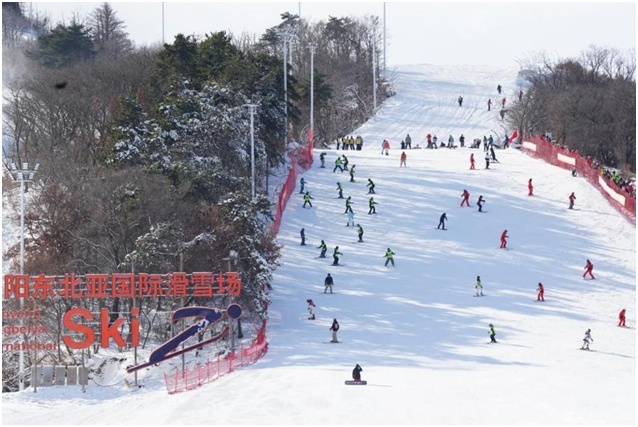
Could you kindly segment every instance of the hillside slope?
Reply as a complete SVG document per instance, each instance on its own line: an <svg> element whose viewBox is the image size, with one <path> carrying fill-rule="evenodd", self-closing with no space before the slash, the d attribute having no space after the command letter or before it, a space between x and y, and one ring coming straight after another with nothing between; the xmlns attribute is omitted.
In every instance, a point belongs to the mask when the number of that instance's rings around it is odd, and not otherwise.
<svg viewBox="0 0 638 427"><path fill-rule="evenodd" d="M413 147L430 132L444 139L464 133L468 142L475 138L504 131L497 111L486 112L486 98L499 99L495 86L501 84L509 100L516 92L516 70L420 65L396 69L397 95L386 102L376 116L353 134L364 137L363 151L327 151L327 168L320 169L317 150L312 169L304 174L314 207L303 210L301 194L292 196L283 218L278 240L283 246L281 265L275 272L268 332L269 352L258 363L191 392L168 396L162 386L159 370L149 370L146 387L133 394L118 389L106 391L91 386L85 396L73 388L3 396L3 422L15 424L82 423L155 424L634 424L636 420L635 261L636 230L586 181L512 149L495 151L499 162L484 170L483 151L469 149L407 150L407 168L399 168L400 142L409 132ZM346 226L344 201L337 198L336 184L339 180L354 202L355 222L365 227L364 243L357 243L356 229ZM331 170L335 156L345 154L356 167L355 182L349 182L349 174ZM367 387L343 386L356 362L363 366ZM376 182L377 215L368 215L367 178ZM595 352L578 351L584 331L592 329ZM323 280L328 272L335 278L335 295L323 295ZM334 317L340 321L339 343L331 345L329 327ZM310 297L317 303L317 320L306 320L306 301ZM617 327L616 314L626 307L631 330ZM585 259L592 259L596 280L582 280ZM481 276L486 297L473 298L476 275ZM386 248L394 250L396 267L383 267ZM331 252L338 244L343 266L331 266ZM510 251L499 249L499 235L507 228ZM545 284L545 303L535 302L537 282ZM496 326L498 344L488 344L488 323ZM471 208L459 206L464 188L471 192ZM435 229L443 211L448 214L447 232ZM322 238L328 245L328 258L320 260L318 245ZM475 204L479 194L486 198L485 213L478 213ZM389 156L379 154L383 138L392 142ZM568 196L574 190L577 210L567 210ZM535 196L527 196L527 179L534 178ZM300 247L299 230L304 227L308 245ZM477 157L477 170L469 170L470 152ZM463 108L455 101L462 94Z"/></svg>

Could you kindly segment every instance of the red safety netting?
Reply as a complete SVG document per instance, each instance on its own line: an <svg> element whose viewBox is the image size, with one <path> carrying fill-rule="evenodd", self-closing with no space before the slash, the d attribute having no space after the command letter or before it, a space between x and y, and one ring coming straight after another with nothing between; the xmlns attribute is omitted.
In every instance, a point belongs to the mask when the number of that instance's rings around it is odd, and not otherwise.
<svg viewBox="0 0 638 427"><path fill-rule="evenodd" d="M194 368L182 370L178 369L170 374L165 373L164 378L168 393L171 394L194 389L204 384L215 380L239 367L253 364L267 352L268 345L266 337L267 322L263 321L255 339L248 347L242 347L238 350L224 357L219 356L216 360L209 360L204 363L198 364ZM289 152L291 167L277 199L276 206L275 219L270 229L273 234L277 234L281 224L281 220L287 203L296 186L297 176L310 168L313 162L313 135L311 130L308 134L308 144Z"/></svg>
<svg viewBox="0 0 638 427"><path fill-rule="evenodd" d="M284 210L289 199L293 193L296 185L298 174L302 173L310 169L313 162L313 135L311 130L308 134L308 145L299 147L295 150L288 153L291 161L291 167L284 183L279 193L276 204L276 209L274 217L274 221L271 227L271 231L274 235L278 234Z"/></svg>
<svg viewBox="0 0 638 427"><path fill-rule="evenodd" d="M571 170L575 168L578 174L585 178L601 192L612 205L630 221L635 224L636 216L636 199L627 193L627 191L618 187L614 181L602 175L602 169L595 164L591 158L582 157L577 150L573 150L552 143L546 139L541 137L528 137L523 139L521 146L522 151L532 156L543 160L551 164L567 169Z"/></svg>

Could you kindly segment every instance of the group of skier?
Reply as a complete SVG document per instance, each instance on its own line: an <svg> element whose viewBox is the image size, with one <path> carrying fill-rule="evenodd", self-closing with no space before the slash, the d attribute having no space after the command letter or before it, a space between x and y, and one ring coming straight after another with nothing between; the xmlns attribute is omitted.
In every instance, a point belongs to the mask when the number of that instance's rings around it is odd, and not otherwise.
<svg viewBox="0 0 638 427"><path fill-rule="evenodd" d="M354 182L354 164L348 170L348 158L343 155L336 158L333 173L338 169L350 172L350 182ZM496 161L491 134L489 139L484 138L486 169L489 169L490 161ZM346 209L344 213L348 215L347 226L354 225L354 213L352 209L352 199L349 195L345 200ZM312 206L310 192L304 191L305 181L302 177L300 194L303 194L304 202L303 207ZM324 293L333 293L334 280L329 273L324 282ZM395 253L388 247L385 254L385 266L395 266L394 259ZM332 342L339 342L336 335L340 325L335 317L330 328L332 335ZM536 301L544 302L545 286L538 281ZM508 230L506 228L500 235L500 249L507 249ZM589 275L591 279L596 279L593 275L593 264L587 259L583 278ZM594 341L591 337L591 330L588 329L585 336L582 349L589 350L589 344ZM476 296L484 296L480 275L477 277L475 286ZM309 319L315 320L315 302L307 299L308 303ZM335 246L333 253L333 266L339 265L339 256L344 254L339 251L339 246ZM461 206L470 207L469 199L470 194L467 190L463 190ZM376 207L377 203L371 195L368 204L369 209L368 214L376 214ZM489 329L490 343L496 343L494 324L489 323ZM375 194L375 184L371 179L367 179L368 195ZM323 240L318 247L321 251L320 258L326 258L327 246ZM626 309L621 309L618 326L625 327L625 317ZM353 377L355 381L360 380L361 369L358 364L353 371ZM358 237L358 242L363 242L363 228L360 224L356 224ZM445 229L446 213L442 213L437 229ZM436 148L436 137L427 134L428 148L432 145ZM534 196L534 187L531 177L528 181L528 196ZM480 195L477 202L478 212L483 212L484 198ZM389 142L384 139L381 154L389 154ZM402 141L402 149L411 147L411 139L408 133L406 140ZM576 197L573 191L569 197L569 209L573 209ZM343 199L343 186L337 181L338 198ZM475 169L474 153L470 157L470 169ZM325 153L320 153L321 167L325 167ZM401 166L405 166L406 156L404 151L401 156ZM302 229L302 245L305 245L304 229ZM459 104L463 103L461 98Z"/></svg>

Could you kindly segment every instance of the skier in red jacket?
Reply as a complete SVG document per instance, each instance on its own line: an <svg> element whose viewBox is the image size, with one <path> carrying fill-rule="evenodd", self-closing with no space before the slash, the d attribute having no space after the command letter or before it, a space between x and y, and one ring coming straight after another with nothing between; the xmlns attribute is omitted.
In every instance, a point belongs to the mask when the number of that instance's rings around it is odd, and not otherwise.
<svg viewBox="0 0 638 427"><path fill-rule="evenodd" d="M470 158L470 170L474 170L475 168L475 162L474 155L475 154L471 153Z"/></svg>
<svg viewBox="0 0 638 427"><path fill-rule="evenodd" d="M466 206L470 207L469 202L470 193L465 189L464 188L462 196L463 198L463 199L460 206L462 207L465 203L466 205Z"/></svg>
<svg viewBox="0 0 638 427"><path fill-rule="evenodd" d="M528 189L529 191L528 196L533 196L533 188L534 188L532 184L532 179L530 178L528 182Z"/></svg>
<svg viewBox="0 0 638 427"><path fill-rule="evenodd" d="M573 209L575 199L576 199L574 192L573 191L569 197L569 209Z"/></svg>
<svg viewBox="0 0 638 427"><path fill-rule="evenodd" d="M625 315L626 311L624 308L620 311L619 316L619 322L618 326L626 327L625 322Z"/></svg>
<svg viewBox="0 0 638 427"><path fill-rule="evenodd" d="M595 279L595 278L592 273L593 269L593 265L590 260L587 260L586 262L585 271L583 275L583 279L588 274L590 275L591 279Z"/></svg>
<svg viewBox="0 0 638 427"><path fill-rule="evenodd" d="M539 281L537 290L538 292L537 301L543 301L544 303L544 286Z"/></svg>
<svg viewBox="0 0 638 427"><path fill-rule="evenodd" d="M500 248L507 248L507 240L505 240L509 237L507 234L508 229L506 229L502 232L501 237L501 241Z"/></svg>

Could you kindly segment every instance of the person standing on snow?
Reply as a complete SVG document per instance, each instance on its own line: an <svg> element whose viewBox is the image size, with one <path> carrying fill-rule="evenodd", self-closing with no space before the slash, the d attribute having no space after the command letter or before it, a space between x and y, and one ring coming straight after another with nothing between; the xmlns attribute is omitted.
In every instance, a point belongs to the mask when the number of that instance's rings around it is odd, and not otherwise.
<svg viewBox="0 0 638 427"><path fill-rule="evenodd" d="M490 323L489 325L489 329L490 343L497 343L496 339L495 338L496 333L494 328L493 324Z"/></svg>
<svg viewBox="0 0 638 427"><path fill-rule="evenodd" d="M362 226L359 224L357 224L358 242L363 242L363 236L364 232Z"/></svg>
<svg viewBox="0 0 638 427"><path fill-rule="evenodd" d="M506 229L502 232L501 237L501 241L500 248L504 248L507 249L507 238L509 237L507 234L508 229Z"/></svg>
<svg viewBox="0 0 638 427"><path fill-rule="evenodd" d="M463 199L460 206L461 208L465 203L467 207L470 207L469 202L470 193L465 189L464 189L461 197L463 198Z"/></svg>
<svg viewBox="0 0 638 427"><path fill-rule="evenodd" d="M488 99L487 106L488 106L488 110L486 111L491 111L491 106L492 102L491 99Z"/></svg>
<svg viewBox="0 0 638 427"><path fill-rule="evenodd" d="M479 296L483 296L483 287L481 281L480 276L477 276L475 287L476 292L475 296L477 297Z"/></svg>
<svg viewBox="0 0 638 427"><path fill-rule="evenodd" d="M502 88L500 84L497 86L498 95L499 94L501 94Z"/></svg>
<svg viewBox="0 0 638 427"><path fill-rule="evenodd" d="M347 170L348 168L348 163L349 161L347 157L346 157L344 153L342 156L342 163L343 169Z"/></svg>
<svg viewBox="0 0 638 427"><path fill-rule="evenodd" d="M590 350L589 345L594 341L592 337L591 336L591 329L588 329L585 333L585 335L583 339L583 344L581 348L581 350Z"/></svg>
<svg viewBox="0 0 638 427"><path fill-rule="evenodd" d="M316 247L321 249L321 252L319 258L326 258L327 245L325 244L324 240L321 240L320 246Z"/></svg>
<svg viewBox="0 0 638 427"><path fill-rule="evenodd" d="M574 205L574 203L576 199L574 192L573 191L569 197L569 209L573 209Z"/></svg>
<svg viewBox="0 0 638 427"><path fill-rule="evenodd" d="M374 182L369 178L368 181L367 187L369 187L369 190L367 194L376 194L374 190L375 186Z"/></svg>
<svg viewBox="0 0 638 427"><path fill-rule="evenodd" d="M464 97L460 96L458 98L458 102L460 108L462 106L463 98Z"/></svg>
<svg viewBox="0 0 638 427"><path fill-rule="evenodd" d="M625 320L626 322L626 314L625 316L626 311L624 308L620 311L619 316L619 321L618 326L621 327L626 327Z"/></svg>
<svg viewBox="0 0 638 427"><path fill-rule="evenodd" d="M345 226L350 226L351 224L354 228L354 214L353 212L349 212L346 214L348 219L347 220L347 225Z"/></svg>
<svg viewBox="0 0 638 427"><path fill-rule="evenodd" d="M339 181L338 183L337 181L337 190L339 194L338 198L343 199L343 188Z"/></svg>
<svg viewBox="0 0 638 427"><path fill-rule="evenodd" d="M315 314L315 305L312 299L307 299L308 308L309 315L308 320L314 320L316 319Z"/></svg>
<svg viewBox="0 0 638 427"><path fill-rule="evenodd" d="M329 293L331 294L333 293L333 289L334 283L333 279L330 273L328 273L324 281L324 293L325 295L329 289Z"/></svg>
<svg viewBox="0 0 638 427"><path fill-rule="evenodd" d="M369 200L369 210L368 214L376 214L376 207L374 207L378 204L376 201L375 202L373 197L372 196Z"/></svg>
<svg viewBox="0 0 638 427"><path fill-rule="evenodd" d="M586 262L586 266L584 267L585 271L583 275L584 280L586 278L584 277L588 274L590 275L591 279L595 279L592 272L593 272L593 267L594 267L590 260L588 259Z"/></svg>
<svg viewBox="0 0 638 427"><path fill-rule="evenodd" d="M528 182L528 196L533 196L533 188L534 188L532 183L532 179L530 178Z"/></svg>
<svg viewBox="0 0 638 427"><path fill-rule="evenodd" d="M440 218L440 221L437 227L437 229L440 229L442 227L443 230L446 230L445 226L445 222L447 219L446 213L443 213Z"/></svg>
<svg viewBox="0 0 638 427"><path fill-rule="evenodd" d="M350 177L350 182L355 182L354 177L354 170L356 165L352 165L352 166L349 171Z"/></svg>
<svg viewBox="0 0 638 427"><path fill-rule="evenodd" d="M343 254L339 251L339 246L336 246L333 252L333 266L338 266L339 264L339 258L338 256Z"/></svg>
<svg viewBox="0 0 638 427"><path fill-rule="evenodd" d="M483 212L482 209L483 205L485 201L482 195L480 195L478 200L477 203L478 208L478 212Z"/></svg>
<svg viewBox="0 0 638 427"><path fill-rule="evenodd" d="M486 151L485 154L485 169L489 169L490 161L490 155L488 151Z"/></svg>
<svg viewBox="0 0 638 427"><path fill-rule="evenodd" d="M338 156L335 160L335 166L333 170L333 174L338 169L342 172L343 172L342 161L341 157Z"/></svg>
<svg viewBox="0 0 638 427"><path fill-rule="evenodd" d="M539 281L537 291L538 291L537 300L538 301L545 301L544 298L544 286Z"/></svg>
<svg viewBox="0 0 638 427"><path fill-rule="evenodd" d="M406 163L407 157L406 153L404 152L402 152L400 159L400 167L407 167Z"/></svg>
<svg viewBox="0 0 638 427"><path fill-rule="evenodd" d="M409 149L411 149L411 138L409 134L408 133L405 139L406 148Z"/></svg>
<svg viewBox="0 0 638 427"><path fill-rule="evenodd" d="M304 246L306 245L305 240L305 228L302 228L300 232L301 242L300 246Z"/></svg>
<svg viewBox="0 0 638 427"><path fill-rule="evenodd" d="M320 159L321 164L320 168L325 168L325 159L326 153L324 152L322 152L319 157Z"/></svg>
<svg viewBox="0 0 638 427"><path fill-rule="evenodd" d="M344 213L352 212L353 211L351 206L352 202L351 200L351 196L348 196L345 201L346 209Z"/></svg>
<svg viewBox="0 0 638 427"><path fill-rule="evenodd" d="M340 327L338 322L336 318L334 318L331 326L329 329L332 333L332 338L331 343L337 343L339 342L337 338L337 333Z"/></svg>
<svg viewBox="0 0 638 427"><path fill-rule="evenodd" d="M385 267L388 267L388 263L392 262L391 263L394 268L395 266L395 262L394 264L393 256L396 254L389 248L387 248L387 250L384 256L386 258Z"/></svg>
<svg viewBox="0 0 638 427"><path fill-rule="evenodd" d="M303 194L304 192L305 183L306 183L305 179L302 177L301 176L300 182L301 188L299 194Z"/></svg>
<svg viewBox="0 0 638 427"><path fill-rule="evenodd" d="M471 153L470 158L470 170L475 170L475 162L474 155L475 154Z"/></svg>
<svg viewBox="0 0 638 427"><path fill-rule="evenodd" d="M304 203L302 207L305 208L307 203L308 204L310 205L310 208L312 208L312 206L311 202L309 201L314 199L310 196L309 192L306 192L303 197L304 199Z"/></svg>

